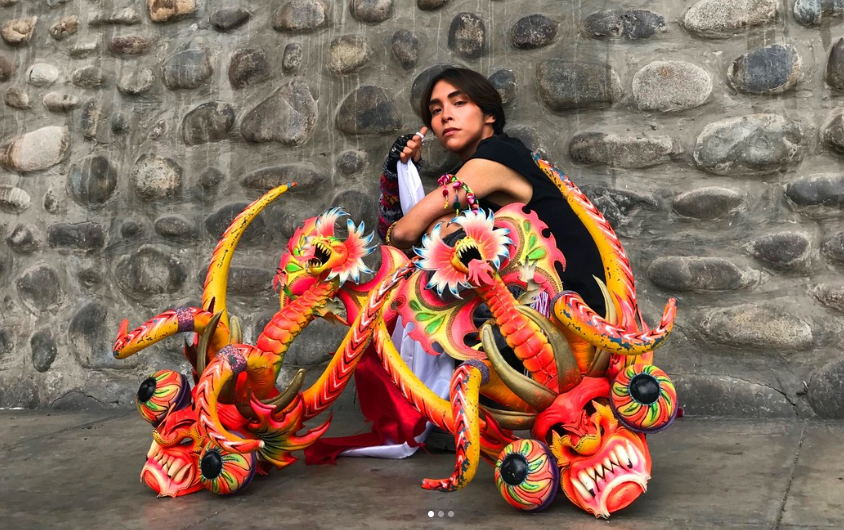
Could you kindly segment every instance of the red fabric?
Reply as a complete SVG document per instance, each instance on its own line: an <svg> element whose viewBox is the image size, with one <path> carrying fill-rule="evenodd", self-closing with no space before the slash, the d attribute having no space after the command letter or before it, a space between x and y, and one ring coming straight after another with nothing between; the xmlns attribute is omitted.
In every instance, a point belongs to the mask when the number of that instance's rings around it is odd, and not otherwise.
<svg viewBox="0 0 844 530"><path fill-rule="evenodd" d="M399 187L397 174L395 172L388 174L385 170L380 179L379 216L377 227L377 232L382 241L385 240L387 231L389 227L403 217L399 195Z"/></svg>
<svg viewBox="0 0 844 530"><path fill-rule="evenodd" d="M414 439L424 431L426 420L404 397L400 390L395 386L381 364L371 344L364 353L355 371L354 375L360 408L366 420L372 424L372 432L349 436L319 439L304 451L306 464L327 464L334 463L340 452L350 449L383 445L389 440L399 444L407 442L411 447L420 446Z"/></svg>

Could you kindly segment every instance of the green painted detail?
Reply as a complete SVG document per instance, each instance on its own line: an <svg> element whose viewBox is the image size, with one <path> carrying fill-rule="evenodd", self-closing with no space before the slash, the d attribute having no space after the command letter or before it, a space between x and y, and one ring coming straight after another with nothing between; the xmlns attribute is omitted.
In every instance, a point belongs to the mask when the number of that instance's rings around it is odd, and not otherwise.
<svg viewBox="0 0 844 530"><path fill-rule="evenodd" d="M530 233L527 243L527 255L526 259L534 261L544 258L547 254L547 249L543 246L539 244L539 239L535 233Z"/></svg>
<svg viewBox="0 0 844 530"><path fill-rule="evenodd" d="M547 253L544 248L538 248L531 251L527 256L527 260L537 260L541 259L545 257Z"/></svg>
<svg viewBox="0 0 844 530"><path fill-rule="evenodd" d="M444 317L440 316L440 317L434 319L427 325L425 329L427 334L434 334L441 327L444 322Z"/></svg>
<svg viewBox="0 0 844 530"><path fill-rule="evenodd" d="M418 300L411 299L408 304L409 308L414 312L415 318L419 323L428 322L425 328L425 332L430 335L436 333L443 324L445 320L445 316L437 313L425 310L426 308L420 304Z"/></svg>

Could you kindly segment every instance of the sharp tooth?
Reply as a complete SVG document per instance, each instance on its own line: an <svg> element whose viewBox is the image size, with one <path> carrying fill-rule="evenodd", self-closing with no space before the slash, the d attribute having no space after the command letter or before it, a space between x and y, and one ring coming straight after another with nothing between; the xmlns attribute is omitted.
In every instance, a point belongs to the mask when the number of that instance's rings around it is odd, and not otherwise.
<svg viewBox="0 0 844 530"><path fill-rule="evenodd" d="M173 461L174 460L172 456L167 456L167 457L163 463L164 464L162 464L165 469L168 468Z"/></svg>
<svg viewBox="0 0 844 530"><path fill-rule="evenodd" d="M623 465L627 465L628 468L632 467L631 463L626 450L623 445L618 445L615 450L618 460Z"/></svg>
<svg viewBox="0 0 844 530"><path fill-rule="evenodd" d="M178 483L182 481L185 477L185 476L190 469L190 466L184 466L173 479L174 482Z"/></svg>
<svg viewBox="0 0 844 530"><path fill-rule="evenodd" d="M578 475L579 480L583 484L586 489L591 491L594 497L594 492L597 490L596 483L591 479L589 477L583 470Z"/></svg>
<svg viewBox="0 0 844 530"><path fill-rule="evenodd" d="M172 477L173 476L177 474L183 467L185 465L183 461L181 460L176 460L171 466L168 472L168 476Z"/></svg>
<svg viewBox="0 0 844 530"><path fill-rule="evenodd" d="M598 478L603 479L604 477L604 470L603 465L599 464L595 466L595 474L596 474Z"/></svg>
<svg viewBox="0 0 844 530"><path fill-rule="evenodd" d="M571 482L582 498L589 499L589 493L586 488L582 485L580 481L574 478Z"/></svg>
<svg viewBox="0 0 844 530"><path fill-rule="evenodd" d="M592 480L595 480L595 472L593 468L587 468L587 472L589 476Z"/></svg>
<svg viewBox="0 0 844 530"><path fill-rule="evenodd" d="M628 444L628 455L630 462L632 466L636 466L637 465L639 460L637 452L633 447L632 444Z"/></svg>
<svg viewBox="0 0 844 530"><path fill-rule="evenodd" d="M157 443L153 440L153 441L151 445L147 454L147 459L151 458L156 452L157 450Z"/></svg>
<svg viewBox="0 0 844 530"><path fill-rule="evenodd" d="M617 466L619 465L619 461L615 452L616 451L611 451L609 455L609 458L612 463Z"/></svg>
<svg viewBox="0 0 844 530"><path fill-rule="evenodd" d="M608 471L611 472L612 470L612 465L610 460L609 457L605 457L602 463L603 467Z"/></svg>

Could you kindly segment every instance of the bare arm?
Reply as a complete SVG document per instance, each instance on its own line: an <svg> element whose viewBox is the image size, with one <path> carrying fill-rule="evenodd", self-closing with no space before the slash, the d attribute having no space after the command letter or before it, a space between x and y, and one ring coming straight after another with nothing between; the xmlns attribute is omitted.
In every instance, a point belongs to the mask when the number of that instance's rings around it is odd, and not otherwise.
<svg viewBox="0 0 844 530"><path fill-rule="evenodd" d="M456 177L468 186L477 199L486 197L503 206L515 202L528 202L532 195L532 187L526 179L514 171L499 163L483 159L471 159L461 168ZM447 200L443 196L441 187L428 194L401 219L396 223L391 234L391 243L400 248L409 247L417 243L424 233L428 232L437 222L454 218L455 191L449 184ZM461 211L468 207L465 190L461 188L456 191ZM457 227L444 227L443 235L454 231Z"/></svg>

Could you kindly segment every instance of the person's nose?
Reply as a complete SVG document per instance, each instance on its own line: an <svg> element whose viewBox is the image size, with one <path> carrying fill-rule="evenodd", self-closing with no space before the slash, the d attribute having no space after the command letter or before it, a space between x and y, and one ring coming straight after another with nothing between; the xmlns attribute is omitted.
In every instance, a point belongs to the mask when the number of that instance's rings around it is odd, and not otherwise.
<svg viewBox="0 0 844 530"><path fill-rule="evenodd" d="M451 111L451 107L448 105L444 105L442 110L441 113L441 119L443 123L447 123L453 119Z"/></svg>

